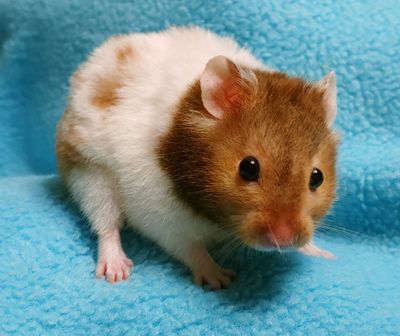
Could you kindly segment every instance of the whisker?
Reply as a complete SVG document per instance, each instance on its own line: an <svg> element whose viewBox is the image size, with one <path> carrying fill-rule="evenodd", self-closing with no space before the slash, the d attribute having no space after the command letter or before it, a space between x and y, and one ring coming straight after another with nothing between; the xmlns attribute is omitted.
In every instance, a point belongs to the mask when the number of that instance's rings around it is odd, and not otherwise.
<svg viewBox="0 0 400 336"><path fill-rule="evenodd" d="M369 238L369 236L360 232L354 231L353 230L341 227L339 227L323 222L325 223L321 223L320 226L317 227L316 231L320 230L324 230L333 232L338 233L352 237L356 237Z"/></svg>
<svg viewBox="0 0 400 336"><path fill-rule="evenodd" d="M232 240L220 250L218 251L218 255L220 255L221 261L223 263L232 255L234 251L238 250L243 244L244 243L240 240L238 239L234 239Z"/></svg>
<svg viewBox="0 0 400 336"><path fill-rule="evenodd" d="M341 230L338 228L328 226L324 225L326 226L321 226L316 229L316 231L327 231L332 232L339 233L351 236L354 236L354 234Z"/></svg>
<svg viewBox="0 0 400 336"><path fill-rule="evenodd" d="M269 230L271 233L272 238L277 247L277 249L280 255L283 256L283 254L279 244L275 236L272 232L272 229L270 223L267 222L267 223Z"/></svg>
<svg viewBox="0 0 400 336"><path fill-rule="evenodd" d="M320 227L325 228L329 228L344 232L352 234L356 234L357 235L362 233L353 230L342 227L335 226L327 223L325 223Z"/></svg>

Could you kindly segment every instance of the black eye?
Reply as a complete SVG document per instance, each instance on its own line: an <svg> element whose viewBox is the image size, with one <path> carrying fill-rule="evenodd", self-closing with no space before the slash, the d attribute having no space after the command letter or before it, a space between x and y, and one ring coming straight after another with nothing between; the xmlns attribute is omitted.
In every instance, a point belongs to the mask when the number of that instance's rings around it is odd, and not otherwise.
<svg viewBox="0 0 400 336"><path fill-rule="evenodd" d="M242 160L239 166L239 173L242 178L247 181L257 181L259 176L259 164L256 158L249 156Z"/></svg>
<svg viewBox="0 0 400 336"><path fill-rule="evenodd" d="M322 172L317 168L313 168L310 179L309 186L309 187L311 191L315 191L323 182L324 178Z"/></svg>

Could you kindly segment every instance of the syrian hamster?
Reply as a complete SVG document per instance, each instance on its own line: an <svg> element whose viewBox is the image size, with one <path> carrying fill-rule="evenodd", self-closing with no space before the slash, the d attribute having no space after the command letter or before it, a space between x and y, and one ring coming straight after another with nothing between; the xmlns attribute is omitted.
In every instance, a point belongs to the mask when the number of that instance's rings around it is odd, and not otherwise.
<svg viewBox="0 0 400 336"><path fill-rule="evenodd" d="M113 283L128 278L133 263L124 253L120 238L120 230L124 222L157 243L166 251L189 267L197 284L207 284L216 289L228 286L235 272L217 265L206 249L215 241L235 239L251 247L263 250L300 248L306 253L330 257L329 252L318 250L310 241L320 218L329 210L335 196L337 136L332 127L336 114L336 73L331 72L318 82L313 83L270 69L230 38L222 37L198 27L174 28L161 32L114 36L97 48L72 76L68 105L58 125L56 148L60 173L74 199L80 207L98 236L98 259L96 274Z"/></svg>

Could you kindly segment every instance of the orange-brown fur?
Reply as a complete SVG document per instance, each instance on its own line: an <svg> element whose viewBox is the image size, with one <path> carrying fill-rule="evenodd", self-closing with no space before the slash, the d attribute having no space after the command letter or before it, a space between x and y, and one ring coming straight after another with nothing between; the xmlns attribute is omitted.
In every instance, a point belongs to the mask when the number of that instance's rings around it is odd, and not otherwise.
<svg viewBox="0 0 400 336"><path fill-rule="evenodd" d="M61 129L61 122L57 134L56 148L56 152L57 156L59 169L62 175L68 172L75 166L81 165L85 163L85 158L79 153L78 147L81 142L81 140L75 129L75 123L71 117L70 107L68 105L63 117L63 129Z"/></svg>
<svg viewBox="0 0 400 336"><path fill-rule="evenodd" d="M126 45L121 47L117 50L117 58L119 62L124 62L128 59L132 57L133 57L133 49L130 45Z"/></svg>
<svg viewBox="0 0 400 336"><path fill-rule="evenodd" d="M310 239L314 228L313 221L317 221L329 209L335 194L335 169L336 139L325 123L323 100L323 92L316 87L298 78L292 78L283 74L254 71L259 85L244 96L239 104L226 113L223 119L216 122L216 126L208 131L193 126L192 119L199 115L208 118L212 118L203 106L199 81L195 83L186 94L179 107L171 130L163 140L159 149L160 159L163 167L173 179L176 193L197 212L223 225L232 227L248 244L253 244L259 234L270 231L283 217L290 222L297 235L296 245L302 245ZM242 180L238 173L238 165L243 158L250 155L256 157L261 166L260 179L256 182L250 183ZM308 184L315 157L318 162L318 167L324 174L324 183L316 192L310 192Z"/></svg>
<svg viewBox="0 0 400 336"><path fill-rule="evenodd" d="M97 107L101 109L106 109L112 106L117 105L119 97L118 96L118 90L123 86L123 82L121 74L123 70L124 63L134 56L134 52L132 46L127 44L126 45L122 44L123 45L116 49L117 69L116 73L111 76L105 77L103 76L95 78L93 82L93 89L94 93L92 97L91 103ZM123 36L118 36L113 39L119 41L123 40Z"/></svg>
<svg viewBox="0 0 400 336"><path fill-rule="evenodd" d="M105 109L113 105L116 105L118 97L117 91L121 86L120 80L118 77L114 77L106 78L100 77L95 80L94 85L94 90L95 92L92 98L91 103L97 107L103 109Z"/></svg>
<svg viewBox="0 0 400 336"><path fill-rule="evenodd" d="M123 36L116 36L110 39L109 43L117 42L121 45L115 48L116 69L113 74L108 76L102 75L92 76L84 75L86 65L82 65L73 75L71 79L71 86L75 87L83 85L91 85L93 94L90 100L91 105L104 110L112 106L117 105L119 97L117 92L123 85L122 74L126 62L134 56L134 48L129 44L123 42L127 38ZM60 172L64 175L74 167L87 163L88 159L79 151L79 147L83 142L76 129L78 121L72 116L71 108L68 104L57 133L57 139L56 150Z"/></svg>

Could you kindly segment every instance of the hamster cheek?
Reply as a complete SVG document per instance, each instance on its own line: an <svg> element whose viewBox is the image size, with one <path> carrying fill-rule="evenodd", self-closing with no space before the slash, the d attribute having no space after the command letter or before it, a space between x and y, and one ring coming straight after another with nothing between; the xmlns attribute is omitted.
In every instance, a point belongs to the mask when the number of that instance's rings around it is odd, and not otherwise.
<svg viewBox="0 0 400 336"><path fill-rule="evenodd" d="M307 211L312 218L315 224L319 224L318 223L324 215L325 216L329 209L333 200L333 197L329 197L331 196L325 191L321 188L321 190L317 190L317 191L310 195L308 205L308 211Z"/></svg>

